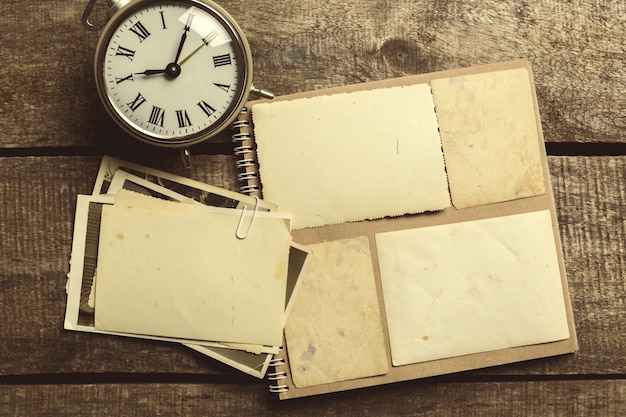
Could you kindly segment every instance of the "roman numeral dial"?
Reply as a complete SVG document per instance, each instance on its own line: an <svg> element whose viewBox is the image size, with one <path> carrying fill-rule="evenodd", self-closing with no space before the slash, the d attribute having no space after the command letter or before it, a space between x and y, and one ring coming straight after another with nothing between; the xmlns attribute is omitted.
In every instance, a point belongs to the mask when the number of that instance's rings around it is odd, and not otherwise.
<svg viewBox="0 0 626 417"><path fill-rule="evenodd" d="M247 43L234 22L221 8L207 0L154 0L149 2L139 1L135 7L126 8L114 17L107 32L103 34L98 47L96 60L99 70L96 79L99 93L107 110L117 123L133 136L144 141L166 146L179 146L204 140L227 128L243 107L251 86L251 56Z"/></svg>

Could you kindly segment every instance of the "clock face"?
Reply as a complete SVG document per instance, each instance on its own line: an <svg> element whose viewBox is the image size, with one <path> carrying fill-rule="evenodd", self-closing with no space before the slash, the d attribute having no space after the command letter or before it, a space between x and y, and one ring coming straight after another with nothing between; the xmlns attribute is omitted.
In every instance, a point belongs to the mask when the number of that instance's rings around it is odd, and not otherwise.
<svg viewBox="0 0 626 417"><path fill-rule="evenodd" d="M108 25L99 44L96 59L96 82L105 106L113 118L125 129L139 139L163 146L179 146L202 141L227 127L243 107L251 83L251 60L248 45L233 21L220 10L203 2L186 0L182 1L139 1L123 8Z"/></svg>

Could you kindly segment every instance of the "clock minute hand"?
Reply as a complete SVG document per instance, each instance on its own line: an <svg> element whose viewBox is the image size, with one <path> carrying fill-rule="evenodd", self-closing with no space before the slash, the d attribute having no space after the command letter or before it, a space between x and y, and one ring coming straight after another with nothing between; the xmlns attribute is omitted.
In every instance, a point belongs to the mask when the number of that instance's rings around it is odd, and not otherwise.
<svg viewBox="0 0 626 417"><path fill-rule="evenodd" d="M191 25L194 15L190 13L191 14L188 14L186 23L184 27L183 33L181 37L175 58L173 62L175 63L179 63L179 59L184 45L187 38L187 35L191 27Z"/></svg>
<svg viewBox="0 0 626 417"><path fill-rule="evenodd" d="M178 63L180 55L182 51L185 41L187 37L187 31L189 30L187 26L185 26L185 30L182 35L175 58L173 62Z"/></svg>

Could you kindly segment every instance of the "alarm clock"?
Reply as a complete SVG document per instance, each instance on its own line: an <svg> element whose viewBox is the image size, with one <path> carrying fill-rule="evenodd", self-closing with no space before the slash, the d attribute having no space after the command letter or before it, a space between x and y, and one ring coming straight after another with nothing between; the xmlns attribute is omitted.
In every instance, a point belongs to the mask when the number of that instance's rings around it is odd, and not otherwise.
<svg viewBox="0 0 626 417"><path fill-rule="evenodd" d="M98 94L106 111L119 126L132 137L153 145L183 149L211 138L230 126L242 110L252 89L269 98L272 94L252 87L252 58L249 45L240 27L224 9L209 0L110 0L110 18L104 26L97 44L94 63L95 82ZM93 28L87 17L95 0L91 0L82 21Z"/></svg>

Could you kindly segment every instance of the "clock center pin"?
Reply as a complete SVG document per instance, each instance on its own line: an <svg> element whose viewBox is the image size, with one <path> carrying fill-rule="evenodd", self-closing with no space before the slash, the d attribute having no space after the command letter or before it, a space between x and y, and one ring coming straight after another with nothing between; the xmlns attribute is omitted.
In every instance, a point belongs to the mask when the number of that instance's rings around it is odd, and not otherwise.
<svg viewBox="0 0 626 417"><path fill-rule="evenodd" d="M179 64L175 63L172 63L168 64L165 70L165 74L167 78L171 79L175 79L176 78L181 74L181 68Z"/></svg>

